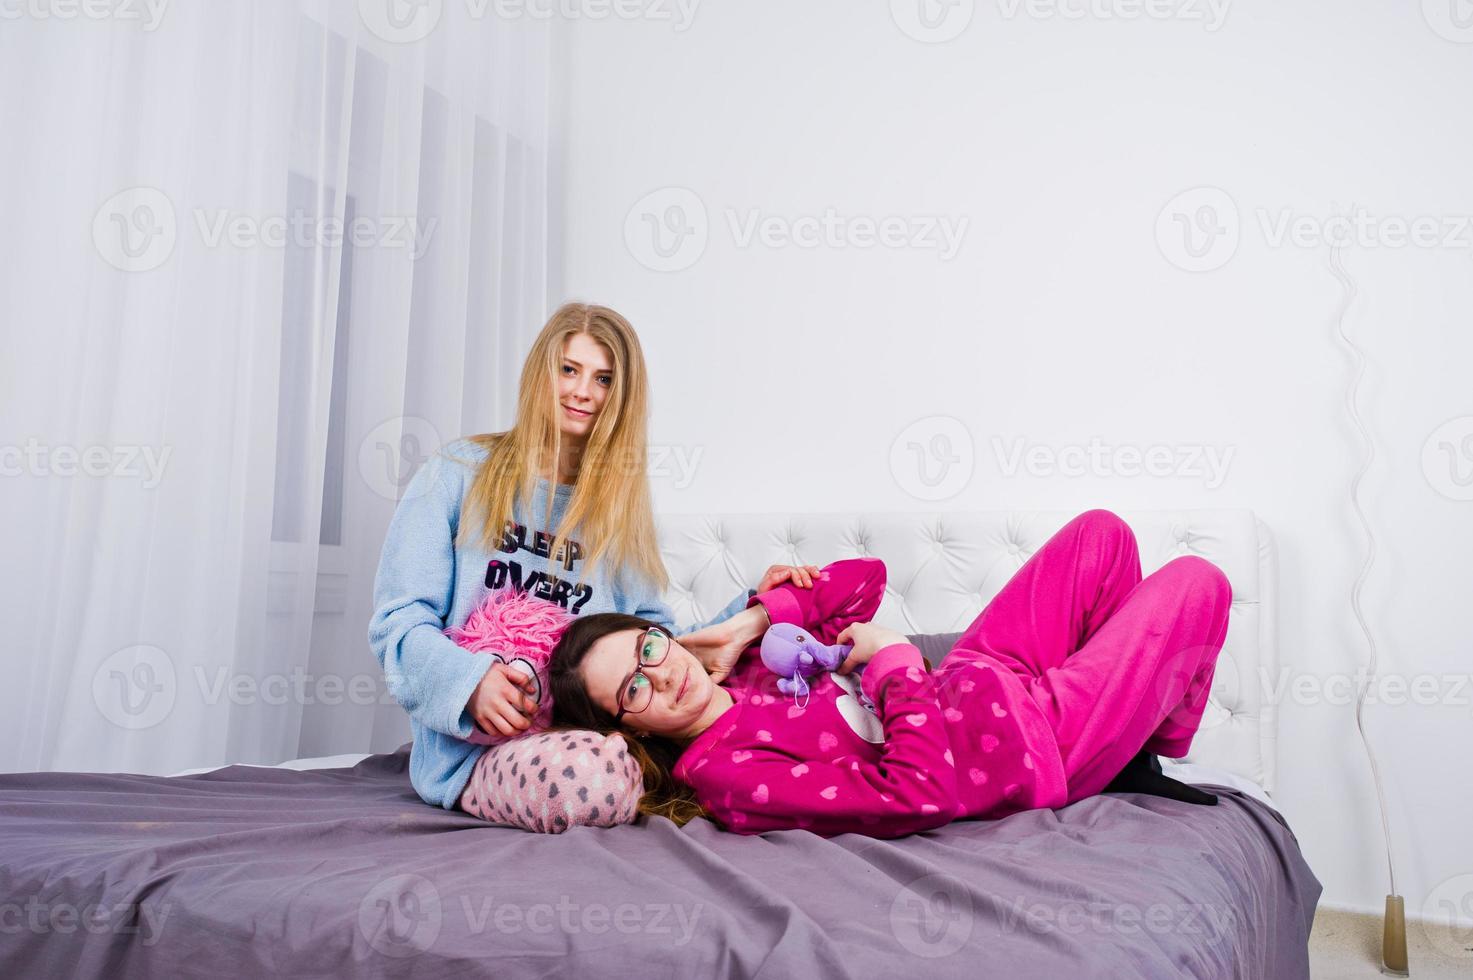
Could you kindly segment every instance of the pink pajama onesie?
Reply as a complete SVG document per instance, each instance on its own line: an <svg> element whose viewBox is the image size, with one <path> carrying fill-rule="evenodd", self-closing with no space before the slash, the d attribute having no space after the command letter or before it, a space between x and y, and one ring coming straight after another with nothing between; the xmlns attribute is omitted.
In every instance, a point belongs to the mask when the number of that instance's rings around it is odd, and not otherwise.
<svg viewBox="0 0 1473 980"><path fill-rule="evenodd" d="M874 837L899 837L965 817L998 817L1024 809L1059 806L1098 793L1141 748L1172 758L1185 755L1197 728L1227 627L1231 590L1224 573L1199 556L1176 557L1143 581L1134 536L1124 521L1106 510L1091 510L1070 521L1028 560L968 628L933 674L911 643L892 644L877 652L860 675L816 677L805 704L779 692L753 644L724 683L736 703L688 746L673 770L720 823L740 833L803 827L825 837L852 831ZM877 558L831 563L811 590L786 584L751 599L764 605L772 621L799 624L830 644L847 624L870 620L882 598L886 570Z"/></svg>

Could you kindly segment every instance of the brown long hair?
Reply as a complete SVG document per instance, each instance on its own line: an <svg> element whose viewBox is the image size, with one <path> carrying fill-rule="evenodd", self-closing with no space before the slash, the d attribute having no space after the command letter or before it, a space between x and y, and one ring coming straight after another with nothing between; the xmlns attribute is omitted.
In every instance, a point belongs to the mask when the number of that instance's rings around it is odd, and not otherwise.
<svg viewBox="0 0 1473 980"><path fill-rule="evenodd" d="M549 686L553 704L553 727L622 734L642 771L645 791L638 804L640 814L664 816L681 826L698 817L709 816L690 787L678 781L672 771L684 748L677 741L652 734L635 735L592 699L580 672L581 665L595 642L608 634L631 629L646 629L657 624L637 616L618 613L600 613L578 617L566 629L554 649L549 666Z"/></svg>
<svg viewBox="0 0 1473 980"><path fill-rule="evenodd" d="M535 339L522 368L515 425L506 432L470 436L468 440L488 451L466 493L467 510L482 520L463 520L456 541L457 548L477 529L482 550L493 550L518 500L530 501L541 469L556 465L562 448L555 388L567 338L582 332L608 348L612 361L612 383L581 454L579 476L548 553L559 557L575 530L588 551L578 579L589 577L598 561L607 555L617 569L629 568L662 592L669 582L657 541L647 469L648 378L642 349L630 323L616 312L604 306L569 303L556 310ZM547 514L552 512L556 480L548 480Z"/></svg>

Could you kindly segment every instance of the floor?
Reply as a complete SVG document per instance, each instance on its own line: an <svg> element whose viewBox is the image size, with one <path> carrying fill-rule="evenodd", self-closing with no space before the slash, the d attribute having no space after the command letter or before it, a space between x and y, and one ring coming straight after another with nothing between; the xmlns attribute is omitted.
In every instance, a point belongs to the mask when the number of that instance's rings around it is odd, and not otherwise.
<svg viewBox="0 0 1473 980"><path fill-rule="evenodd" d="M1312 980L1351 980L1383 977L1380 968L1382 923L1380 916L1333 910L1321 909L1317 912L1310 939ZM1421 921L1409 921L1407 925L1409 976L1426 980L1467 980L1473 976L1473 931L1440 929L1426 926Z"/></svg>

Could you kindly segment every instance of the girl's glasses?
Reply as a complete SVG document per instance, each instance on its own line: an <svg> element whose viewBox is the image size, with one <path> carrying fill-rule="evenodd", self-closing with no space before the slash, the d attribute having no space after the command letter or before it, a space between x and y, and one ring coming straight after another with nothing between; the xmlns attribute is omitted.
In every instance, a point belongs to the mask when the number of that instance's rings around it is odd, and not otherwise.
<svg viewBox="0 0 1473 980"><path fill-rule="evenodd" d="M616 723L625 715L642 712L651 704L653 695L653 685L643 672L644 668L656 666L663 662L670 648L672 636L660 627L651 627L640 636L637 643L637 664L634 672L621 688Z"/></svg>

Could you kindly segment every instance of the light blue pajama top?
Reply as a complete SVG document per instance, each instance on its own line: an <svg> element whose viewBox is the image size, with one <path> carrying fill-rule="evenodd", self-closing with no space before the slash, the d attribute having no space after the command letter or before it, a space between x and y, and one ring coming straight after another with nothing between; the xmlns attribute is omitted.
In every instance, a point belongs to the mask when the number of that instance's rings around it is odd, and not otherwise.
<svg viewBox="0 0 1473 980"><path fill-rule="evenodd" d="M575 541L556 562L547 552L574 487L556 486L550 520L547 514L547 481L540 478L531 501L519 500L499 542L492 553L471 545L455 548L464 496L486 451L467 439L452 442L424 464L409 483L388 528L376 577L368 639L393 696L410 715L413 734L410 767L412 785L425 801L453 810L484 747L464 740L476 729L466 704L494 659L459 647L443 633L446 628L461 625L489 592L511 585L558 604L577 615L604 612L629 613L665 625L678 635L728 618L744 609L753 591L743 591L710 620L683 628L673 624L670 610L652 583L602 560L596 574L575 585L579 564L587 552Z"/></svg>

